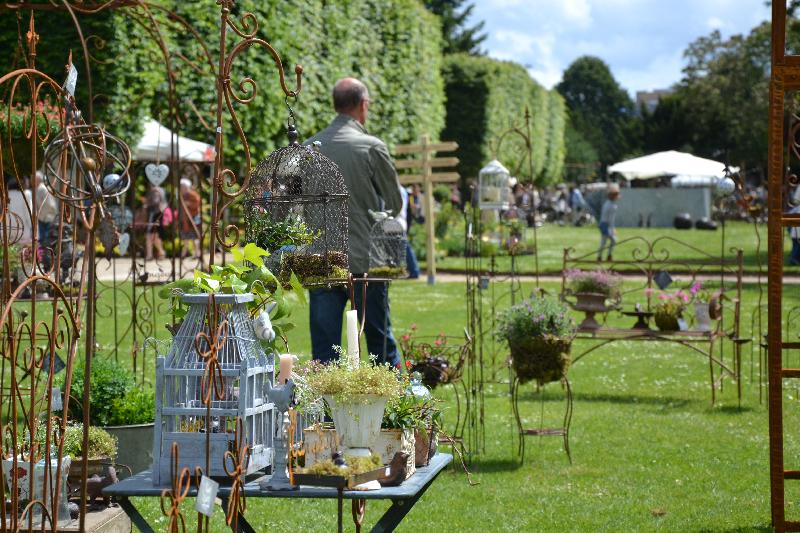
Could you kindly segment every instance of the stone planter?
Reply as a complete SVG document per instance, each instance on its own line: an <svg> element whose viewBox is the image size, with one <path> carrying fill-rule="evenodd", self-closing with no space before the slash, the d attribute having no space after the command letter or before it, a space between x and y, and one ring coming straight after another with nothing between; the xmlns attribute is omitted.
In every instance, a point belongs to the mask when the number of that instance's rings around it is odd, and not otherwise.
<svg viewBox="0 0 800 533"><path fill-rule="evenodd" d="M397 451L403 451L409 454L407 465L406 479L415 473L416 442L414 432L409 429L405 430L395 429L381 429L374 445L373 451L381 456L383 464L389 464ZM340 449L341 441L335 428L324 428L317 425L304 429L304 441L305 467L309 467L319 462L330 459L333 451Z"/></svg>
<svg viewBox="0 0 800 533"><path fill-rule="evenodd" d="M707 332L712 330L709 304L702 302L695 302L694 304L695 314L694 312L695 320L695 330L700 331Z"/></svg>
<svg viewBox="0 0 800 533"><path fill-rule="evenodd" d="M595 330L600 328L600 325L594 317L596 313L602 313L608 311L606 304L607 295L600 293L584 293L575 293L576 298L576 302L573 306L574 309L585 313L585 317L578 328L582 330Z"/></svg>
<svg viewBox="0 0 800 533"><path fill-rule="evenodd" d="M338 433L341 437L345 448L344 453L348 455L368 457L371 453L370 449L374 446L379 433L387 398L374 395L363 395L354 399L353 403L339 404L330 396L323 397L331 409L331 415Z"/></svg>
<svg viewBox="0 0 800 533"><path fill-rule="evenodd" d="M133 475L151 468L153 463L152 451L154 434L154 423L148 424L143 424L103 427L106 431L117 438L118 446L118 464L130 467ZM120 480L128 477L129 473L126 468L117 468L117 474Z"/></svg>

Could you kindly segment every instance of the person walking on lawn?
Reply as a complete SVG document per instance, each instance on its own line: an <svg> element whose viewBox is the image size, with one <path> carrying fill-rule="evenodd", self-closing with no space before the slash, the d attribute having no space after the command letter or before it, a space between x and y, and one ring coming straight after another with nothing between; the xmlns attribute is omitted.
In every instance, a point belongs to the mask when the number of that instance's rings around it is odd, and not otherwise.
<svg viewBox="0 0 800 533"><path fill-rule="evenodd" d="M608 199L603 203L599 221L599 228L601 235L600 245L598 251L597 260L602 262L602 253L608 241L608 250L607 261L613 261L613 249L616 244L615 223L615 219L618 208L618 200L620 196L620 192L617 185L611 184L608 189Z"/></svg>
<svg viewBox="0 0 800 533"><path fill-rule="evenodd" d="M356 280L369 271L370 230L373 223L368 211L388 211L397 216L403 205L397 173L385 143L376 137L369 135L364 126L367 121L370 101L368 89L362 82L354 78L345 78L336 82L333 91L333 105L337 115L328 127L308 140L306 144L319 143L320 152L338 165L343 175L349 196L348 211L348 257L350 270ZM310 292L310 326L313 359L328 362L338 357L333 347L342 344L342 315L349 296L346 287L316 289ZM363 287L356 281L354 304L359 313L359 317L363 316L363 303L367 304L364 328L369 353L377 356L378 361L397 366L401 363L392 329L389 311L388 283L369 283L366 290L366 302L362 302Z"/></svg>

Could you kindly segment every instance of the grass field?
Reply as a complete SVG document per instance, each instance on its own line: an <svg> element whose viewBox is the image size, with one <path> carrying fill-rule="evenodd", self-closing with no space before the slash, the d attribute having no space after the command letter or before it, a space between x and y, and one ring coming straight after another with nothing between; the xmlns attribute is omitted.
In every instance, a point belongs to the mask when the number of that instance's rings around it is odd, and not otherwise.
<svg viewBox="0 0 800 533"><path fill-rule="evenodd" d="M571 440L573 463L569 465L558 438L529 439L525 464L518 463L507 384L499 383L486 385L485 451L470 466L480 484L470 488L464 475L456 470L445 471L405 519L400 531L752 531L769 530L769 508L767 411L751 372L758 376L758 366L751 367L749 346L745 348L742 408L737 407L735 384L729 380L715 407L710 405L707 361L698 355L670 344L622 342L596 351L572 367L569 375L576 398ZM431 287L419 282L396 282L391 289L394 325L401 332L416 322L422 334L459 334L466 322L464 283L443 283ZM246 516L260 531L334 531L336 501L270 500L249 498ZM521 408L527 425L557 425L563 413L563 394L559 386L551 383L540 396L528 385L523 395ZM800 413L799 390L787 390L785 415L787 468L798 468ZM298 327L291 335L293 352L308 355L307 309L295 310ZM167 526L156 499L137 499L137 503L158 530ZM744 328L748 329L758 293L751 285L745 292ZM370 529L388 504L368 503L365 526ZM791 516L800 518L800 489L787 493ZM98 328L100 346L108 347L111 328L107 322ZM190 531L194 526L194 501L186 500L183 507ZM211 531L224 531L224 511L217 509ZM787 307L800 304L796 294L789 294ZM508 379L506 370L497 372L498 382ZM447 390L436 392L446 400L451 398ZM147 373L152 377L152 360Z"/></svg>
<svg viewBox="0 0 800 533"><path fill-rule="evenodd" d="M594 254L599 244L599 230L594 226L582 227L562 226L549 224L537 229L537 237L539 244L539 272L561 272L564 247L571 247L575 249L575 255ZM687 246L678 246L668 241L665 245L656 247L656 252L665 248L669 249L673 258L678 259L698 257L697 249L714 256L720 256L722 248L722 230L713 231L691 230L677 230L670 228L617 228L617 240L621 241L634 237L641 237L651 242L660 237L684 242ZM745 269L750 272L756 272L759 262L756 247L756 233L753 224L742 222L730 222L726 223L725 242L726 255L731 254L731 248L742 248ZM447 257L437 262L437 267L446 270L463 270L465 266L464 259L459 257ZM615 260L631 260L634 247L641 246L641 242L633 242L626 246L621 246L615 249L614 256ZM535 270L534 256L523 256L518 259L518 267L522 272L531 273ZM761 225L758 229L761 238L760 255L765 273L767 248L766 239L766 225ZM510 257L498 257L498 267L499 271L508 271L510 264ZM788 260L791 243L787 235L785 242L785 255ZM800 267L787 267L787 272L800 273Z"/></svg>

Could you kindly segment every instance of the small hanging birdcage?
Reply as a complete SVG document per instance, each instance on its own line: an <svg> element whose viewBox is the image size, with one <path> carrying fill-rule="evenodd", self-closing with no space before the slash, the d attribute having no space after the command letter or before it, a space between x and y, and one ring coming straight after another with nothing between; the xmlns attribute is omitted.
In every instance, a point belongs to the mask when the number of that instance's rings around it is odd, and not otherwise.
<svg viewBox="0 0 800 533"><path fill-rule="evenodd" d="M224 465L224 453L230 450L236 438L237 419L241 421L250 451L246 475L272 465L274 410L266 395L273 382L274 362L272 354L266 355L257 338L245 304L253 300L253 294L217 294L211 303L207 294L192 294L182 296L182 301L190 306L166 357L158 357L156 367L156 403L153 459L153 482L158 485L170 480L171 444L176 441L180 449L178 471L187 466L193 473L196 467L206 468L206 452L211 461L210 472L204 472L208 477L227 476ZM210 448L206 450L206 431L211 430ZM211 408L207 428L208 400Z"/></svg>
<svg viewBox="0 0 800 533"><path fill-rule="evenodd" d="M397 279L408 277L406 261L406 249L407 239L405 229L399 221L385 213L371 213L376 221L373 225L370 232L369 271L369 275L373 277Z"/></svg>
<svg viewBox="0 0 800 533"><path fill-rule="evenodd" d="M289 125L289 146L277 150L259 163L252 175L246 198L246 238L271 254L266 260L266 264L283 282L287 282L292 272L307 286L348 278L347 238L348 234L348 196L343 178L336 164L313 147L298 144L296 129Z"/></svg>
<svg viewBox="0 0 800 533"><path fill-rule="evenodd" d="M480 209L505 210L509 208L510 188L510 171L497 160L492 160L484 167L479 172L479 201L478 205Z"/></svg>

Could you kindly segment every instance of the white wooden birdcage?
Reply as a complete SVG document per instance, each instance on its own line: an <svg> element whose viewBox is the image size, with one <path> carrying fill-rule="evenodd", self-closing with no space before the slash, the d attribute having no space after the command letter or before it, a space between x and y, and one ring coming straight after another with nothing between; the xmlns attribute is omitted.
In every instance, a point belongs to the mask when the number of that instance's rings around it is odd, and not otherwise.
<svg viewBox="0 0 800 533"><path fill-rule="evenodd" d="M373 217L377 217L370 231L369 272L370 276L396 279L408 277L406 261L406 247L407 239L405 230L398 220L385 213L376 213Z"/></svg>
<svg viewBox="0 0 800 533"><path fill-rule="evenodd" d="M274 425L274 408L266 396L268 385L274 382L274 362L272 354L266 355L258 341L245 304L253 300L253 294L216 294L212 306L207 294L183 295L182 301L190 306L166 357L157 357L156 370L156 402L153 463L153 480L156 485L167 483L170 478L170 454L173 441L179 445L179 470L187 466L192 473L199 465L207 476L227 476L223 465L225 452L233 449L237 420L242 420L243 442L251 447L246 473L256 472L272 464ZM203 398L209 383L207 367L210 344L215 344L219 371L212 369L211 380L221 395L212 390L210 417L210 472L206 472L206 419L208 412Z"/></svg>
<svg viewBox="0 0 800 533"><path fill-rule="evenodd" d="M478 205L480 209L505 210L509 208L510 188L510 173L507 168L495 159L491 161L479 171L479 190Z"/></svg>

